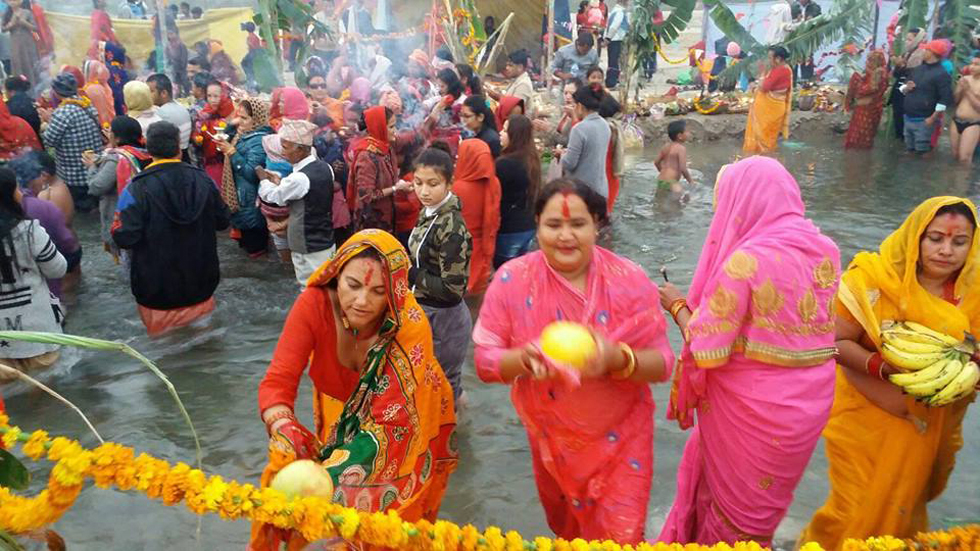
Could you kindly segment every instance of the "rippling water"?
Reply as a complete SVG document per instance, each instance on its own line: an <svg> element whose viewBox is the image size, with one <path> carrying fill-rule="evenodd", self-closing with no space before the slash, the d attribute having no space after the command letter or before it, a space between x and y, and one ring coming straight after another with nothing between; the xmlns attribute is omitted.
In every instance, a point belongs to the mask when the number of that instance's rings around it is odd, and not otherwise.
<svg viewBox="0 0 980 551"><path fill-rule="evenodd" d="M209 329L182 331L154 341L146 337L127 285L98 244L98 222L94 216L75 221L85 248L84 277L77 304L70 312L68 333L124 341L154 360L168 374L188 408L202 439L205 470L244 482L256 482L265 462L267 440L256 406L256 391L296 291L291 268L274 261L249 261L224 237L220 244L223 280L217 294L218 306ZM845 263L860 249L874 249L922 199L941 193L976 197L976 173L949 164L944 158L931 161L907 158L884 145L872 153L841 153L838 140L786 144L779 157L798 179L811 217L840 245ZM442 516L459 523L494 524L530 536L549 533L535 490L526 438L503 386L481 385L468 363L463 382L470 398L459 422L461 460L442 507ZM193 442L165 387L135 362L121 355L71 350L43 379L85 411L104 437L172 461L194 461ZM690 202L682 207L671 199L655 197L654 150L634 157L615 215L611 239L614 250L639 262L654 276L666 264L672 282L687 288L711 217L711 185L720 166L730 161L738 146L730 141L692 145L688 153L701 184L690 191ZM139 495L88 487L56 527L73 549L243 549L248 538L249 524L205 517L199 542L194 539L198 519L181 506L168 508ZM966 442L946 493L929 507L934 526L951 517L980 517L980 450L976 405L963 428ZM676 469L686 435L663 419L668 387L660 384L653 390L658 403L655 449L656 463L647 534L655 538L674 497ZM79 418L46 395L16 384L2 388L12 418L25 429L44 428L51 433L75 436L91 447L95 442ZM811 462L789 514L777 533L778 540L791 543L827 494L826 464L821 445ZM296 410L311 424L311 389L305 381ZM45 478L49 464L34 470L39 480ZM680 336L671 326L671 338L676 351Z"/></svg>

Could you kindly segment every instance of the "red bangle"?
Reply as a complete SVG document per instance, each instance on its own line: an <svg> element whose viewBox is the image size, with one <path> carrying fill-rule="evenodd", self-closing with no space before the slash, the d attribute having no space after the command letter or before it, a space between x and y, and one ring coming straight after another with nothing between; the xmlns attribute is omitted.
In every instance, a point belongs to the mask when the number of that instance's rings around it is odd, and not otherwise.
<svg viewBox="0 0 980 551"><path fill-rule="evenodd" d="M286 409L288 410L282 410L270 416L270 418L265 421L267 431L271 436L271 428L273 424L280 420L284 419L297 420L293 411Z"/></svg>
<svg viewBox="0 0 980 551"><path fill-rule="evenodd" d="M875 352L870 356L866 362L866 369L868 374L881 380L885 380L882 368L884 361L882 356L879 352Z"/></svg>

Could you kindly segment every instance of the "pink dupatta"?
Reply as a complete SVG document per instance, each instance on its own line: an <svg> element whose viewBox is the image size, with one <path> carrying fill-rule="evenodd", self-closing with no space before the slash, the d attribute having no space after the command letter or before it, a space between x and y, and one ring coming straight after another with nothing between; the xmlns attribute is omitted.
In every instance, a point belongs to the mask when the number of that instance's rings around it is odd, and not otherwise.
<svg viewBox="0 0 980 551"><path fill-rule="evenodd" d="M555 380L537 381L522 377L513 382L511 397L528 433L539 493L552 529L561 537L637 542L642 539L652 477L654 404L649 385L606 378L585 380L575 389ZM585 324L615 342L622 341L637 349L657 348L669 367L675 358L667 340L664 319L658 306L658 290L638 265L607 250L595 246L584 294L576 289L550 267L542 251L533 252L505 264L497 272L486 293L474 333L476 367L482 381L500 383L499 362L505 351L537 340L543 328L554 320L571 320Z"/></svg>
<svg viewBox="0 0 980 551"><path fill-rule="evenodd" d="M679 468L677 497L659 540L666 542L714 544L720 541L755 540L766 545L792 501L793 493L824 427L833 401L835 343L833 305L840 269L839 250L805 215L805 208L795 179L774 159L755 156L724 168L715 187L716 208L687 299L693 311L672 389L668 417L686 429L697 424L689 439Z"/></svg>

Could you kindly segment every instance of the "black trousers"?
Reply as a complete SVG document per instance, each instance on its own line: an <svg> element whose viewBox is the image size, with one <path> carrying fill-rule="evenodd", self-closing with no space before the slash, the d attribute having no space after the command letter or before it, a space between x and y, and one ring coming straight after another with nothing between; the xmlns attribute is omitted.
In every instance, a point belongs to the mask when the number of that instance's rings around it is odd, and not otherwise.
<svg viewBox="0 0 980 551"><path fill-rule="evenodd" d="M621 41L611 41L608 45L608 70L606 76L606 88L613 88L618 85L620 77L620 60L623 42Z"/></svg>

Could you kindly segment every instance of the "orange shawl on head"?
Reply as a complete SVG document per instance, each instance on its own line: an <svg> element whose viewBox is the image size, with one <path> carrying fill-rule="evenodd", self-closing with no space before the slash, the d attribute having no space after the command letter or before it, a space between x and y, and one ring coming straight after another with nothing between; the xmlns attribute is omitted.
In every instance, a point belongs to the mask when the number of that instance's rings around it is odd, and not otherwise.
<svg viewBox="0 0 980 551"><path fill-rule="evenodd" d="M84 65L86 80L84 84L84 95L88 97L97 111L102 126L109 125L115 116L114 101L112 91L108 85L109 71L103 62L92 60L87 60Z"/></svg>
<svg viewBox="0 0 980 551"><path fill-rule="evenodd" d="M490 279L497 235L500 225L500 217L501 186L496 174L494 161L488 145L480 139L468 139L461 142L452 191L462 200L462 214L473 241L473 251L471 259L468 292L479 293L486 289Z"/></svg>
<svg viewBox="0 0 980 551"><path fill-rule="evenodd" d="M456 469L457 455L450 442L456 424L452 390L435 358L431 330L426 317L408 287L409 255L393 236L381 230L364 230L351 237L338 251L334 258L319 268L309 279L306 293L319 292L338 277L346 263L363 252L371 250L380 255L387 292L388 311L379 331L379 338L368 352L365 365L359 367L360 381L340 412L337 400L315 391L314 401L317 437L325 444L321 451L322 463L336 483L334 501L362 511L395 511L406 521L435 521L450 475ZM308 542L299 533L282 531L269 525L254 524L249 550L279 550L284 542L289 550L303 549ZM296 458L270 444L270 462L262 475L262 486L267 486L278 471Z"/></svg>

